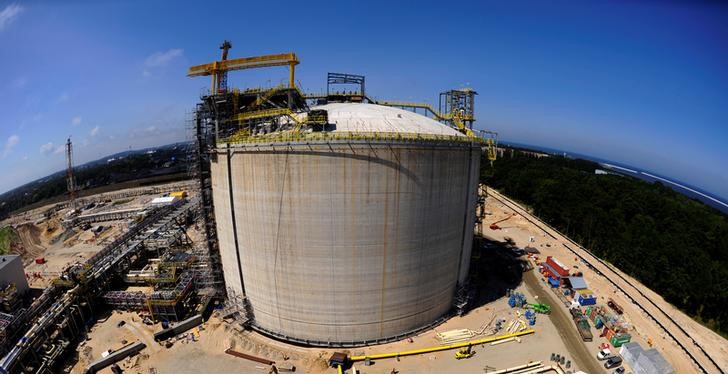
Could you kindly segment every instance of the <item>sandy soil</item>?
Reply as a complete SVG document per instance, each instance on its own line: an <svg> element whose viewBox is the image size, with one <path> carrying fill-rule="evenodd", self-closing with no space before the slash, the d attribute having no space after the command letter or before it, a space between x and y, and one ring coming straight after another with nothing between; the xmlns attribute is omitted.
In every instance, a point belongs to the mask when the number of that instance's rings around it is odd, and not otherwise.
<svg viewBox="0 0 728 374"><path fill-rule="evenodd" d="M113 221L92 223L89 229L74 228L66 229L61 224L69 209L60 209L47 219L43 214L56 205L52 204L28 211L0 222L0 227L11 226L18 235L19 243L13 247L13 253L21 255L30 286L37 288L44 288L66 268L71 264L85 261L129 228L127 221ZM150 202L157 194L122 197L109 201L109 197L145 190L145 188L132 188L91 196L83 199L96 201L97 205L81 213L86 214L126 209L140 209ZM189 182L176 182L163 185L163 187L185 189ZM36 264L35 257L45 257L45 264ZM95 231L100 225L102 230Z"/></svg>
<svg viewBox="0 0 728 374"><path fill-rule="evenodd" d="M502 240L506 237L511 237L520 248L529 245L536 247L542 252L541 259L545 260L545 256L552 255L574 270L582 271L590 289L599 295L599 302L605 304L608 297L614 298L625 310L624 316L633 326L632 336L646 348L649 339L679 373L699 372L698 368L681 348L645 313L639 308L637 303L644 307L670 329L670 332L681 338L687 348L710 373L717 373L721 370L712 364L689 339L695 339L722 368L728 367L728 344L725 339L691 319L664 300L654 292L612 266L600 266L595 264L595 269L587 268L566 246L579 250L563 236L554 230L548 230L556 239L551 238L546 232L524 218L524 214L531 219L536 219L521 207L494 191L488 191L500 201L492 198L486 199L485 211L491 214L486 216L483 234L496 240ZM689 336L684 335L643 297L639 295L636 289L619 280L613 273L620 274L636 287L688 331ZM513 214L514 211L519 214L500 224L503 230L492 230L488 228L489 223ZM624 290L629 293L629 297L615 288L609 279L617 281ZM584 250L579 254L592 259ZM532 237L535 242L529 242ZM634 304L630 298L635 300Z"/></svg>

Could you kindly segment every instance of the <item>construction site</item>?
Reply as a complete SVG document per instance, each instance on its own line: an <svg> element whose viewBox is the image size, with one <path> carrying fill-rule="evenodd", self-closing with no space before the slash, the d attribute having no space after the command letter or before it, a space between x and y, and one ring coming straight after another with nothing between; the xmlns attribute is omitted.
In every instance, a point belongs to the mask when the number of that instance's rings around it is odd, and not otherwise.
<svg viewBox="0 0 728 374"><path fill-rule="evenodd" d="M295 53L228 59L232 43L224 41L219 61L189 67L187 76L212 79L186 125L190 140L187 181L122 190L78 198L71 138L66 143L68 200L10 217L2 223L18 235L13 256L1 260L0 373L172 373L176 372L313 373L609 373L622 366L635 373L723 373L728 357L722 338L684 315L646 289L531 215L526 209L480 183L481 163L492 162L503 155L495 132L474 129L476 91L470 87L441 91L437 105L374 99L366 90L366 76L347 73L327 73L325 93L307 93L296 86L295 71L300 62ZM228 72L267 67L287 68L286 84L241 89L228 86Z"/></svg>

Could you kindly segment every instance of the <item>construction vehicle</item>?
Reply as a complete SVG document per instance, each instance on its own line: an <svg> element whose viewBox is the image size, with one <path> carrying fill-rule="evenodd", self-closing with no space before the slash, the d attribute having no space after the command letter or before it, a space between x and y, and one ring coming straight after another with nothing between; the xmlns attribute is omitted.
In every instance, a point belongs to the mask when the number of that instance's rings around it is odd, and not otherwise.
<svg viewBox="0 0 728 374"><path fill-rule="evenodd" d="M472 357L475 353L471 348L471 344L466 347L462 348L455 353L455 358L459 360L468 358Z"/></svg>
<svg viewBox="0 0 728 374"><path fill-rule="evenodd" d="M515 213L503 219L497 221L490 224L489 228L492 230L498 230L502 229L499 225L498 227L498 223L504 222L504 221L508 220L516 215Z"/></svg>
<svg viewBox="0 0 728 374"><path fill-rule="evenodd" d="M525 305L525 307L531 309L536 312L538 313L545 314L550 314L551 309L550 305L542 303L530 303Z"/></svg>

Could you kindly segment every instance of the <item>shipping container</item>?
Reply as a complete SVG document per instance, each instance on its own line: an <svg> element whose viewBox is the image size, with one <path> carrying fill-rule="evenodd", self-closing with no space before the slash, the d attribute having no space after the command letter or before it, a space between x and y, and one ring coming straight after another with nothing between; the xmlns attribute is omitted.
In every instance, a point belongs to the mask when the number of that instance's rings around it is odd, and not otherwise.
<svg viewBox="0 0 728 374"><path fill-rule="evenodd" d="M629 334L618 334L613 336L610 340L611 344L615 347L621 347L622 345L631 341L631 335Z"/></svg>
<svg viewBox="0 0 728 374"><path fill-rule="evenodd" d="M603 334L605 338L609 341L615 336L615 331L606 327L605 327L603 331Z"/></svg>
<svg viewBox="0 0 728 374"><path fill-rule="evenodd" d="M549 276L548 281L552 288L556 288L559 287L561 282L557 279Z"/></svg>
<svg viewBox="0 0 728 374"><path fill-rule="evenodd" d="M562 277L567 277L570 275L569 272L569 268L565 266L560 262L552 256L548 256L546 262L556 273Z"/></svg>
<svg viewBox="0 0 728 374"><path fill-rule="evenodd" d="M595 305L597 300L590 290L586 289L582 290L578 290L576 293L579 304L583 306L590 305Z"/></svg>

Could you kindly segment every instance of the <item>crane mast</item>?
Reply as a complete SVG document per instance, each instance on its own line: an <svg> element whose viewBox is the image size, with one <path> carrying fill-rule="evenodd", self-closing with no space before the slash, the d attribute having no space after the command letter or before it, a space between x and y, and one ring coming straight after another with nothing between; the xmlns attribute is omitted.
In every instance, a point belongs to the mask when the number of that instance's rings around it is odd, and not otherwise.
<svg viewBox="0 0 728 374"><path fill-rule="evenodd" d="M76 209L75 201L77 188L76 189L75 179L73 171L72 146L71 138L70 137L67 139L66 146L67 172L67 187L69 195L69 206L72 211Z"/></svg>

